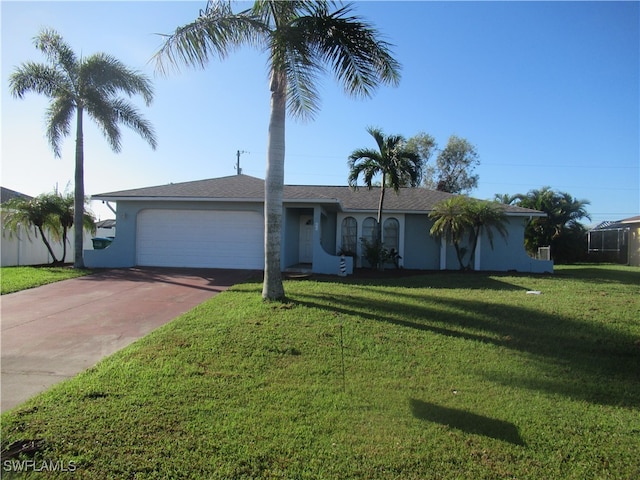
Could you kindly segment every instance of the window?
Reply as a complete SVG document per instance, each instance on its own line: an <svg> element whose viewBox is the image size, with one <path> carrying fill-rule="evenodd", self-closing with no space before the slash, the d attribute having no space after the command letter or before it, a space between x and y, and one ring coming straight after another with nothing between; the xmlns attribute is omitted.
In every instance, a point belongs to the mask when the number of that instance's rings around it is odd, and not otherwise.
<svg viewBox="0 0 640 480"><path fill-rule="evenodd" d="M391 251L392 249L399 253L399 223L397 219L393 218L389 218L384 221L383 228L383 243L387 250Z"/></svg>
<svg viewBox="0 0 640 480"><path fill-rule="evenodd" d="M377 236L377 219L370 217L368 217L364 220L363 225L362 238L370 243L374 243Z"/></svg>
<svg viewBox="0 0 640 480"><path fill-rule="evenodd" d="M342 252L346 254L350 253L355 255L357 247L357 223L354 217L347 217L342 220L341 233L342 241L341 248Z"/></svg>

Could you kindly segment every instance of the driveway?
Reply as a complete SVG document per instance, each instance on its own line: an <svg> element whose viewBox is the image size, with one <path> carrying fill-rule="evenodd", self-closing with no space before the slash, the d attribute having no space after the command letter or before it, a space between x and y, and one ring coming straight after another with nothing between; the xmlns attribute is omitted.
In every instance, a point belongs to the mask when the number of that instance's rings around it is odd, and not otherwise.
<svg viewBox="0 0 640 480"><path fill-rule="evenodd" d="M94 365L101 359L124 347L234 284L250 278L255 272L243 270L133 268L107 270L89 275L7 295L0 296L1 331L1 412L13 408L41 391Z"/></svg>

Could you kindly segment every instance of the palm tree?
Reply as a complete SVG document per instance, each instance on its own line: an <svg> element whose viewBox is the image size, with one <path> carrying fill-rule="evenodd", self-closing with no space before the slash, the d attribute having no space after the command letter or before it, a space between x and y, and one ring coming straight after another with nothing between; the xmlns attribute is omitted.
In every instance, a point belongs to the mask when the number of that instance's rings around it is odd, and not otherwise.
<svg viewBox="0 0 640 480"><path fill-rule="evenodd" d="M413 187L419 186L422 175L422 158L414 149L408 148L404 137L397 135L385 136L379 128L368 127L367 132L375 139L378 149L358 149L352 152L348 161L349 173L348 182L350 187L357 188L358 179L362 174L364 182L368 189L373 188L373 179L379 175L381 176L380 195L377 216L377 240L381 239L381 225L384 199L387 188L391 188L398 194L401 187L409 185Z"/></svg>
<svg viewBox="0 0 640 480"><path fill-rule="evenodd" d="M14 234L20 239L20 232L24 229L27 239L31 239L30 229L33 228L40 237L51 257L54 264L59 262L52 247L47 235L55 235L56 226L55 221L55 214L57 207L51 195L44 194L34 198L14 198L10 200L2 205L3 215L3 230L8 232L10 238Z"/></svg>
<svg viewBox="0 0 640 480"><path fill-rule="evenodd" d="M61 262L64 263L66 259L68 230L74 225L75 213L75 201L74 194L66 193L64 195L56 194L52 196L52 200L55 206L53 213L55 217L53 224L54 239L61 241L63 246L63 252ZM83 213L83 221L81 230L91 232L95 232L96 228L95 223L95 218L92 213L85 209ZM85 198L85 205L87 205L89 199Z"/></svg>
<svg viewBox="0 0 640 480"><path fill-rule="evenodd" d="M493 250L494 229L505 239L508 234L505 226L507 219L504 209L498 203L475 199L464 196L455 196L436 204L429 217L435 221L430 230L430 234L437 237L443 238L454 246L461 270L471 270L477 244L482 232L485 231L491 247ZM461 245L466 236L468 240L468 248ZM464 258L469 251L468 261L465 266Z"/></svg>
<svg viewBox="0 0 640 480"><path fill-rule="evenodd" d="M65 262L67 246L67 233L74 223L74 194L68 194L62 195L55 192L40 195L34 198L14 198L2 205L3 217L3 230L7 231L10 237L15 234L19 238L21 231L25 230L27 239L31 238L30 231L32 227L39 234L49 253L54 264ZM83 218L83 228L87 231L95 231L95 219L90 212L85 211ZM63 250L62 257L58 260L51 244L50 240L62 242Z"/></svg>
<svg viewBox="0 0 640 480"><path fill-rule="evenodd" d="M153 100L153 92L150 80L140 73L130 69L114 57L101 52L79 60L70 47L54 29L44 29L34 39L34 45L46 56L47 64L28 62L18 67L10 77L10 90L14 97L21 98L30 91L48 96L51 101L46 112L47 137L55 156L60 157L61 140L69 134L74 113L76 122L74 221L76 225L83 225L85 196L84 191L84 151L83 120L85 111L99 126L114 152L121 151L119 124L123 124L137 132L155 149L156 141L154 132L150 124L142 117L134 106L117 94L123 93L129 97L140 94L148 106ZM84 268L82 228L75 231L74 240L75 249L74 268Z"/></svg>
<svg viewBox="0 0 640 480"><path fill-rule="evenodd" d="M397 84L399 80L399 63L392 58L387 43L378 39L378 33L371 25L352 15L350 6L344 6L331 13L332 2L257 0L250 9L234 14L229 1L209 1L206 8L195 21L178 28L173 34L167 36L164 44L155 56L159 71L166 72L166 65L184 65L204 68L211 57L223 59L238 47L246 45L262 49L268 53L271 101L265 182L265 264L262 297L268 300L284 299L281 273L280 250L285 149L285 118L287 109L296 118L311 118L319 109L319 96L315 80L328 66L345 89L346 93L355 96L370 97L379 83Z"/></svg>
<svg viewBox="0 0 640 480"><path fill-rule="evenodd" d="M505 205L512 205L517 199L517 195L513 195L504 193L506 194L494 194L494 201Z"/></svg>
<svg viewBox="0 0 640 480"><path fill-rule="evenodd" d="M554 191L551 187L546 186L540 189L534 189L525 194L516 195L516 205L527 208L539 210L546 213L546 217L533 219L527 226L525 230L525 244L529 253L533 254L539 246L550 246L553 259L558 262L564 261L565 255L560 255L559 248L564 241L562 237L575 235L584 236L581 231L579 220L583 218L590 219L590 215L586 210L589 200L579 200L565 192Z"/></svg>
<svg viewBox="0 0 640 480"><path fill-rule="evenodd" d="M430 234L435 237L442 238L447 242L453 244L461 269L464 269L464 256L466 255L467 249L461 245L466 234L472 229L473 225L472 220L468 214L467 205L468 198L463 196L455 196L436 204L429 216L434 222L430 230Z"/></svg>
<svg viewBox="0 0 640 480"><path fill-rule="evenodd" d="M478 241L484 230L490 243L491 249L493 249L494 230L498 232L502 238L506 239L508 235L505 224L507 223L507 217L503 207L501 207L499 203L469 198L469 205L467 209L472 224L472 228L470 234L470 248L471 254L467 265L467 269L471 269L472 262L474 258Z"/></svg>

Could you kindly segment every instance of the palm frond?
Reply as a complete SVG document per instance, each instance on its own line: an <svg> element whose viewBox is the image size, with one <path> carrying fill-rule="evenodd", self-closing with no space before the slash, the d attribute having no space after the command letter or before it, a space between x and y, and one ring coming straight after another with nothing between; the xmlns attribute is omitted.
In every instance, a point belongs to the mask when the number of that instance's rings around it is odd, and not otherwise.
<svg viewBox="0 0 640 480"><path fill-rule="evenodd" d="M61 94L54 98L48 108L45 115L47 128L46 131L47 138L55 156L59 158L61 155L60 146L61 140L70 133L72 115L76 110L76 105L74 99L69 94L63 95Z"/></svg>
<svg viewBox="0 0 640 480"><path fill-rule="evenodd" d="M122 92L130 97L134 95L140 94L143 98L147 106L152 102L154 94L152 84L149 78L140 72L129 68L119 60L112 56L104 53L99 53L89 57L83 61L79 85L89 85L98 90L105 96L111 96L116 94Z"/></svg>
<svg viewBox="0 0 640 480"><path fill-rule="evenodd" d="M84 106L88 114L98 125L104 136L107 140L112 150L118 154L121 150L121 134L118 122L118 117L112 105L113 99L106 98L100 94L100 92L94 89L87 89L83 94L85 103Z"/></svg>
<svg viewBox="0 0 640 480"><path fill-rule="evenodd" d="M71 89L66 77L58 70L54 67L42 64L31 62L27 62L15 69L9 78L9 87L13 96L20 99L24 97L24 94L31 91L35 93L42 94L50 98L54 97L58 92Z"/></svg>
<svg viewBox="0 0 640 480"><path fill-rule="evenodd" d="M298 19L298 25L308 32L308 39L317 51L317 57L329 65L331 69L348 94L359 97L370 97L379 83L397 85L400 78L400 65L391 54L392 45L379 39L379 33L374 27L355 16L351 16L351 6L348 5L327 16L324 11Z"/></svg>
<svg viewBox="0 0 640 480"><path fill-rule="evenodd" d="M322 71L322 66L314 57L314 53L297 28L281 27L270 35L270 53L269 64L274 72L285 72L287 83L286 93L288 110L293 116L304 120L313 118L319 109L320 100L317 88L319 75Z"/></svg>
<svg viewBox="0 0 640 480"><path fill-rule="evenodd" d="M76 79L78 71L78 62L75 54L71 48L54 29L47 28L40 31L38 35L34 38L34 44L36 48L43 52L46 57L52 65L58 65L62 67L70 79Z"/></svg>
<svg viewBox="0 0 640 480"><path fill-rule="evenodd" d="M168 73L168 67L176 68L180 65L192 66L204 68L212 56L223 60L229 54L242 44L257 45L264 43L269 34L269 27L249 10L234 14L228 1L210 2L206 10L193 22L178 28L171 35L162 35L165 39L165 43L154 56L157 71L163 74Z"/></svg>
<svg viewBox="0 0 640 480"><path fill-rule="evenodd" d="M153 127L150 122L140 115L139 111L134 106L122 99L118 98L111 102L111 107L115 115L116 122L121 123L133 130L137 133L155 150L157 146L157 141Z"/></svg>

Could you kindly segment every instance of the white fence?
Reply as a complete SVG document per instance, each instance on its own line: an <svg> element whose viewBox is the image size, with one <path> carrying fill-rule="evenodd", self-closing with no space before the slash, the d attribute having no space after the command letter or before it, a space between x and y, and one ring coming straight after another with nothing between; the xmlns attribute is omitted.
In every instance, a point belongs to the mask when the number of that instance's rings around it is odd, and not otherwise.
<svg viewBox="0 0 640 480"><path fill-rule="evenodd" d="M14 234L10 235L6 232L2 232L0 242L1 266L18 266L48 264L52 262L52 258L48 251L39 234L36 236L32 230L30 233L30 239L27 238L26 232L22 231L18 236ZM68 236L67 251L65 261L71 263L74 257L73 236L73 229L70 229ZM61 242L56 242L49 240L56 257L60 260L62 256L63 247ZM84 238L84 250L93 249L91 239L93 235L85 233Z"/></svg>

